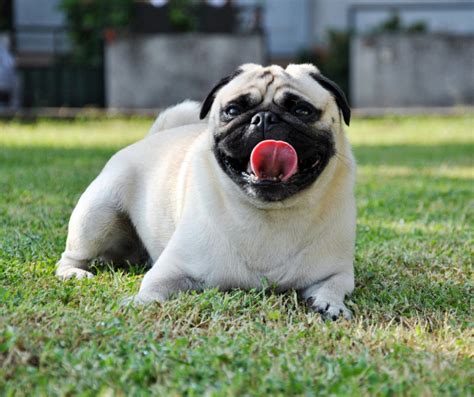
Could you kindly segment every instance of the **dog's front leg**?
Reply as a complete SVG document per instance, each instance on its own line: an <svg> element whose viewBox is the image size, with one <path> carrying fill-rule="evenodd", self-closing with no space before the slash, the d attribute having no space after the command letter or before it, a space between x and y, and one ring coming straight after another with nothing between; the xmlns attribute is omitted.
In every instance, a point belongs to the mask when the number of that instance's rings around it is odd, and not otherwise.
<svg viewBox="0 0 474 397"><path fill-rule="evenodd" d="M169 251L165 250L149 271L145 275L139 291L137 295L126 301L137 304L147 304L153 302L162 302L166 300L173 294L181 291L198 290L202 290L202 282L191 276L184 268L183 263L178 256L171 255Z"/></svg>
<svg viewBox="0 0 474 397"><path fill-rule="evenodd" d="M344 304L344 298L347 294L351 293L354 288L354 276L352 272L342 272L333 275L310 286L302 291L302 297L308 301L310 308L318 312L326 319L337 320L341 315L348 320L353 316Z"/></svg>

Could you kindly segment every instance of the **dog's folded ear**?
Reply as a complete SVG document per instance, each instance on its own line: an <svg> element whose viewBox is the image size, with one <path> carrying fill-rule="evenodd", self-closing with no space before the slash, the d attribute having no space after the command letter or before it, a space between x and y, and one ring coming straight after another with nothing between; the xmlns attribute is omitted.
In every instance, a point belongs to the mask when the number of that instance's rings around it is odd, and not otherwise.
<svg viewBox="0 0 474 397"><path fill-rule="evenodd" d="M242 69L237 69L234 73L221 79L212 89L203 102L200 113L200 120L204 119L207 115L212 106L216 95L219 90L237 76L242 73Z"/></svg>
<svg viewBox="0 0 474 397"><path fill-rule="evenodd" d="M338 106L343 116L344 121L349 127L351 115L351 110L345 95L341 88L334 82L320 73L310 73L311 77L315 80L324 88L329 91L333 95Z"/></svg>

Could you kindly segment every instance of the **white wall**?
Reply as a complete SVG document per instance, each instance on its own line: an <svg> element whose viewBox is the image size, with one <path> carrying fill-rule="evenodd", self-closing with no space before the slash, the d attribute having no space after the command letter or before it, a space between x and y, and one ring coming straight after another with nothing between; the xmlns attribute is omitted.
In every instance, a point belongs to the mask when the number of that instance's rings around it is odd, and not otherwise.
<svg viewBox="0 0 474 397"><path fill-rule="evenodd" d="M409 35L399 34L397 35L381 35L369 38L361 36L353 38L351 49L351 102L354 107L392 107L474 105L474 36L458 36L450 34L427 34Z"/></svg>
<svg viewBox="0 0 474 397"><path fill-rule="evenodd" d="M249 62L264 63L264 52L261 35L189 34L152 35L140 36L128 35L106 45L105 58L106 98L107 106L115 108L152 108L165 107L180 102L185 99L203 100L213 86L223 77L230 74L241 64Z"/></svg>

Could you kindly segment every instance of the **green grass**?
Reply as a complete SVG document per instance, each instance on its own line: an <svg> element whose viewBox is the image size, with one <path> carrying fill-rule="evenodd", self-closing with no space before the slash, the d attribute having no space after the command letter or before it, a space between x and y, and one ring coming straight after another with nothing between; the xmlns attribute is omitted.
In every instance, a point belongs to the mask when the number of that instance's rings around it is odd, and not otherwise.
<svg viewBox="0 0 474 397"><path fill-rule="evenodd" d="M53 275L55 263L64 247L68 218L78 197L109 157L119 148L143 136L152 121L143 119L66 122L42 121L35 124L0 123L0 394L24 396L44 395L193 396L293 395L472 396L474 379L472 323L473 193L474 115L453 118L421 117L354 120L349 134L358 160L358 232L356 252L356 291L347 301L356 318L351 322L324 322L297 300L294 292L281 295L251 291L183 293L177 299L144 309L120 308L119 300L137 291L144 270L99 268L95 279L61 283Z"/></svg>

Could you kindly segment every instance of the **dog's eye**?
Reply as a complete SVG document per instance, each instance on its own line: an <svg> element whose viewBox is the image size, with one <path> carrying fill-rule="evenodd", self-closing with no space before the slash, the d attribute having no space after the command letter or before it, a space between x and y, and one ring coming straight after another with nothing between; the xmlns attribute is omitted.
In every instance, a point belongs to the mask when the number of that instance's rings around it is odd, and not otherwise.
<svg viewBox="0 0 474 397"><path fill-rule="evenodd" d="M242 112L242 108L238 105L234 104L230 104L232 105L227 106L224 111L227 116L231 117L235 117L241 114Z"/></svg>
<svg viewBox="0 0 474 397"><path fill-rule="evenodd" d="M304 118L309 116L312 115L313 111L313 110L309 105L303 104L298 104L293 107L291 112L296 116L299 117Z"/></svg>

